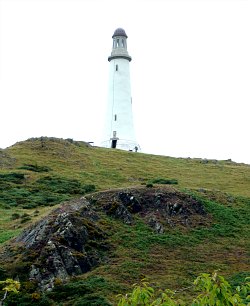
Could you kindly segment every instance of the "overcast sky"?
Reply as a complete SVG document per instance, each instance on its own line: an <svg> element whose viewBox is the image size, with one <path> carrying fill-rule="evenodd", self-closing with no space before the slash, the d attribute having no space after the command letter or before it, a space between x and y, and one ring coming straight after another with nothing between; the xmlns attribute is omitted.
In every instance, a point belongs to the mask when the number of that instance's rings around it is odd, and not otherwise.
<svg viewBox="0 0 250 306"><path fill-rule="evenodd" d="M108 89L109 63L107 59L111 52L113 31L119 27L124 28L128 36L128 51L132 58L130 65L134 117L137 139L143 152L178 157L196 157L216 159L231 159L238 162L250 163L250 118L249 114L250 94L250 2L246 0L160 0L128 0L124 1L94 0L0 0L0 148L4 148L27 138L45 136L68 138L78 140L100 142L104 123Z"/></svg>

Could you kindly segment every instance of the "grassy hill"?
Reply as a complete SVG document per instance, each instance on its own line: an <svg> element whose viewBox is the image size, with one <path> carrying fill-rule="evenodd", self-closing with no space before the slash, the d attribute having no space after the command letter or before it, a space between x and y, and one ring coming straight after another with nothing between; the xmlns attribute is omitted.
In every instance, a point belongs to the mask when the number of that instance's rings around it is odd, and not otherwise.
<svg viewBox="0 0 250 306"><path fill-rule="evenodd" d="M83 142L74 142L65 140L46 138L38 138L18 143L11 147L3 151L0 164L0 168L2 172L7 172L11 168L23 173L25 172L17 169L23 166L29 164L48 167L53 175L59 175L64 177L77 179L82 182L89 184L95 184L99 190L108 188L137 185L155 178L161 177L176 178L181 188L207 188L244 196L250 196L249 183L250 185L250 165L240 164L235 163L230 160L226 161L191 159L175 158L138 153L92 147ZM33 181L41 175L36 172L26 171L28 183Z"/></svg>
<svg viewBox="0 0 250 306"><path fill-rule="evenodd" d="M139 217L135 217L135 223L131 226L107 217L101 227L114 229L108 241L114 248L111 259L106 263L64 285L60 284L51 295L47 297L61 305L84 305L84 297L81 303L78 295L74 297L72 291L79 292L87 291L114 303L116 294L126 289L144 276L150 277L150 281L157 281L158 286L179 289L189 286L194 277L201 272L210 272L218 268L234 282L241 280L249 270L249 249L250 166L227 161L176 158L92 147L86 143L52 138L37 138L18 143L11 147L0 151L0 242L6 244L10 238L15 236L24 228L38 220L63 202L91 192L107 191L119 188L120 190L139 189L146 186L154 193L159 191L148 186L163 186L156 183L172 182L179 183L174 185L176 191L192 196L202 202L209 217L209 222L194 228L179 226L168 226L168 230L161 235L152 231ZM188 290L181 293L187 300L193 293ZM92 195L99 200L98 193ZM6 275L0 270L0 277ZM60 299L60 292L65 292ZM67 295L68 302L63 301Z"/></svg>

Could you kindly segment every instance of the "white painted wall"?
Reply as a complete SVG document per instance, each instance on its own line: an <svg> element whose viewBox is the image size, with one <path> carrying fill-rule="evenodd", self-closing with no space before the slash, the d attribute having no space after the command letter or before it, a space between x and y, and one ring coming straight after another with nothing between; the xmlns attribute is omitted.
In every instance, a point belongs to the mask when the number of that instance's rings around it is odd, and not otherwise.
<svg viewBox="0 0 250 306"><path fill-rule="evenodd" d="M132 102L131 94L130 77L129 60L124 58L115 58L110 61L109 83L108 94L108 101L106 119L106 125L104 131L104 135L103 139L102 146L111 148L111 138L113 138L113 132L116 131L117 143L117 148L127 150L133 150L136 146L138 147L136 140L133 123ZM118 70L115 68L118 67Z"/></svg>

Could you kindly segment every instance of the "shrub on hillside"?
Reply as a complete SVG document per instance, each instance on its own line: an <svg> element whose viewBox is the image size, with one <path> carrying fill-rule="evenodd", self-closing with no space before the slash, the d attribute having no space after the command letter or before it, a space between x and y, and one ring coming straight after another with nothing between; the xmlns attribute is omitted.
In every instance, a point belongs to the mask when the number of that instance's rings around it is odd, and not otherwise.
<svg viewBox="0 0 250 306"><path fill-rule="evenodd" d="M84 194L95 191L95 185L88 184L84 185L79 181L75 179L70 179L58 176L48 176L42 177L32 183L19 185L24 179L24 174L14 173L9 174L1 174L0 179L0 205L3 207L13 207L20 206L24 208L29 209L35 208L40 205L47 206L51 206L70 199L75 196Z"/></svg>
<svg viewBox="0 0 250 306"><path fill-rule="evenodd" d="M19 184L23 183L23 182L25 178L24 174L22 173L3 173L5 174L0 174L0 183L7 182L16 183L14 184Z"/></svg>
<svg viewBox="0 0 250 306"><path fill-rule="evenodd" d="M194 289L200 293L198 295L192 302L191 306L245 306L249 305L250 298L249 294L250 286L250 282L246 282L246 283L233 289L229 283L221 275L220 277L215 271L212 275L204 273L197 277L193 284L194 284ZM146 306L150 305L161 306L182 306L189 305L176 297L176 292L166 289L165 291L157 290L150 286L148 282L142 281L141 285L135 284L132 292L127 294L124 296L119 295L118 306L130 306L137 305Z"/></svg>
<svg viewBox="0 0 250 306"><path fill-rule="evenodd" d="M151 182L151 183L156 184L178 184L178 180L174 179L173 179L157 178L155 180L154 178Z"/></svg>
<svg viewBox="0 0 250 306"><path fill-rule="evenodd" d="M19 167L19 169L30 170L28 171L39 172L48 172L52 170L50 167L44 166L38 166L36 163L35 165L31 164L24 164L23 166Z"/></svg>
<svg viewBox="0 0 250 306"><path fill-rule="evenodd" d="M20 218L20 214L18 213L13 213L11 217L12 220L15 220Z"/></svg>
<svg viewBox="0 0 250 306"><path fill-rule="evenodd" d="M95 190L95 186L93 185L84 185L79 181L75 179L69 179L61 177L46 176L37 180L36 183L40 185L41 189L54 192L54 193L71 194L82 194Z"/></svg>

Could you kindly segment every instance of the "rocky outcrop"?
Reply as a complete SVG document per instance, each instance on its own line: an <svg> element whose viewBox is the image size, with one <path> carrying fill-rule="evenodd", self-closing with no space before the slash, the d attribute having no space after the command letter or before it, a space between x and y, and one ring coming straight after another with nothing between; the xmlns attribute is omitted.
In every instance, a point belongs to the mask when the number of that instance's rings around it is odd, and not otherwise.
<svg viewBox="0 0 250 306"><path fill-rule="evenodd" d="M207 215L202 203L188 194L182 193L171 187L163 187L161 188L141 188L125 190L117 192L110 191L103 193L97 194L91 197L92 201L99 203L107 214L119 219L127 224L133 224L133 215L136 214L142 218L151 227L158 233L163 233L165 228L177 226L194 227L199 226L203 224L207 224Z"/></svg>
<svg viewBox="0 0 250 306"><path fill-rule="evenodd" d="M56 210L50 215L22 233L18 238L14 241L23 247L23 261L32 261L29 274L29 279L38 283L41 290L48 290L53 287L55 279L65 280L70 276L82 274L88 271L103 261L103 251L108 249L106 242L106 235L98 226L99 215L90 207L90 203L84 197L76 201L72 201Z"/></svg>
<svg viewBox="0 0 250 306"><path fill-rule="evenodd" d="M195 227L203 225L209 225L210 220L204 209L202 203L187 194L182 193L171 187L163 187L161 188L135 188L109 191L97 193L65 203L37 223L28 228L7 247L0 259L12 267L12 274L17 275L36 284L41 291L52 289L56 281L62 281L74 276L85 273L108 260L114 250L109 243L109 236L114 234L114 230L108 223L106 215L132 227L138 218L147 224L156 234L165 234L173 227Z"/></svg>
<svg viewBox="0 0 250 306"><path fill-rule="evenodd" d="M111 198L108 204L104 205L104 209L108 215L111 215L122 220L125 224L132 224L132 220L133 220L132 214L141 211L142 209L141 205L138 199L130 192L118 192L115 196L111 197Z"/></svg>

